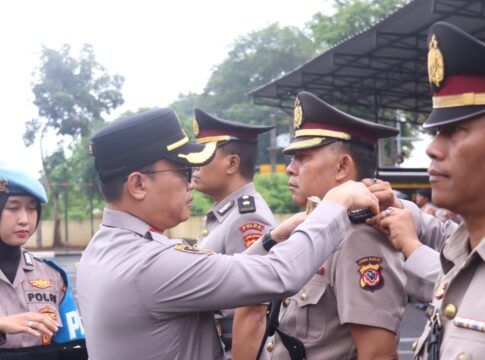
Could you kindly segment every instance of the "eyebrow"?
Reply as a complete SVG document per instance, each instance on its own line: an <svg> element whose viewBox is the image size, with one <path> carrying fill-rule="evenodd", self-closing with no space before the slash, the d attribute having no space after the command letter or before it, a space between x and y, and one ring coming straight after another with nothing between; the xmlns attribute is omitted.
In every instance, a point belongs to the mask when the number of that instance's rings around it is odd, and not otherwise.
<svg viewBox="0 0 485 360"><path fill-rule="evenodd" d="M6 203L5 202L6 207L8 205L18 205L22 203L21 201L16 199L10 199L12 198L8 199ZM28 201L26 205L37 205L37 201L38 200L32 199Z"/></svg>

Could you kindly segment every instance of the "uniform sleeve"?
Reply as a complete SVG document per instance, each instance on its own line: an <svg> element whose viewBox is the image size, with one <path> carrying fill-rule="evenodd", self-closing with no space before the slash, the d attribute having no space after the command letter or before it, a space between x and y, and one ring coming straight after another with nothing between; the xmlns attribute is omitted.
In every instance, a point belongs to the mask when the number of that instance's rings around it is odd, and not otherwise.
<svg viewBox="0 0 485 360"><path fill-rule="evenodd" d="M455 231L458 226L455 222L449 220L443 223L433 216L422 212L417 205L409 201L403 200L402 202L403 206L411 211L414 219L419 240L424 244L435 250L440 250L446 239Z"/></svg>
<svg viewBox="0 0 485 360"><path fill-rule="evenodd" d="M288 241L273 247L267 256L249 256L241 254L230 256L219 254L211 254L182 251L172 248L165 251L139 276L138 289L140 300L149 310L154 318L164 318L174 312L206 311L237 307L258 303L292 294L296 292L308 281L318 268L340 243L342 236L351 226L345 209L338 204L328 201L323 201L304 223L298 226Z"/></svg>
<svg viewBox="0 0 485 360"><path fill-rule="evenodd" d="M414 297L417 299L427 303L432 301L433 294L436 281L441 271L441 266L438 252L426 246L421 246L412 253L405 263L405 270L407 277L406 290L409 295Z"/></svg>
<svg viewBox="0 0 485 360"><path fill-rule="evenodd" d="M275 226L274 220L269 218L258 212L252 213L238 214L234 218L229 227L225 241L226 254L231 254L243 252L250 247L265 233Z"/></svg>
<svg viewBox="0 0 485 360"><path fill-rule="evenodd" d="M341 323L352 323L387 329L397 334L402 315L404 311L406 300L404 285L405 280L402 255L394 250L384 237L366 225L358 225L349 236L335 259L335 291Z"/></svg>

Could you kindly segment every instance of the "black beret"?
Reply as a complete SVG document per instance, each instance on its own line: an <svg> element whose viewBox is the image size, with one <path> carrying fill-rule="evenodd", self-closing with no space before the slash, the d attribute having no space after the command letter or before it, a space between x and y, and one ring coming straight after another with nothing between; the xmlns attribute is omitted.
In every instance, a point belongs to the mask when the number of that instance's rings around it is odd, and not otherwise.
<svg viewBox="0 0 485 360"><path fill-rule="evenodd" d="M198 143L229 141L257 142L257 136L261 133L268 131L274 128L273 126L254 125L231 121L219 118L208 113L200 108L195 108L195 117L193 123L194 134Z"/></svg>
<svg viewBox="0 0 485 360"><path fill-rule="evenodd" d="M118 119L109 124L97 132L91 140L90 151L95 159L95 166L100 178L104 180L127 173L136 169L150 164L163 158L187 166L204 166L212 160L215 150L215 144L204 145L191 143L182 128L174 111L168 108L161 108Z"/></svg>
<svg viewBox="0 0 485 360"><path fill-rule="evenodd" d="M378 139L394 136L400 132L397 129L364 120L345 113L333 107L319 98L315 95L309 92L302 91L297 94L294 112L294 124L295 136L291 144L282 151L286 154L291 154L296 150L317 147L339 140L349 141L352 140L358 140L372 144L377 143Z"/></svg>
<svg viewBox="0 0 485 360"><path fill-rule="evenodd" d="M437 22L430 27L428 34L428 72L429 80L433 94L433 109L429 117L423 126L427 128L448 124L468 119L485 113L485 44L462 30L446 22Z"/></svg>

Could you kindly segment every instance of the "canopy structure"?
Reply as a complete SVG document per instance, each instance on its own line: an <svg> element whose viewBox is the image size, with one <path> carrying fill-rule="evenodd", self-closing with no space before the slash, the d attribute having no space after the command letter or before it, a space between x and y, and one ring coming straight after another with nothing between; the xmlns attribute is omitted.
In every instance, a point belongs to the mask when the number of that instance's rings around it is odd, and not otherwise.
<svg viewBox="0 0 485 360"><path fill-rule="evenodd" d="M399 109L413 113L417 121L419 114L427 114L431 109L431 96L428 81L426 60L427 56L427 32L430 25L437 21L446 21L455 25L483 40L485 39L485 0L414 0L374 26L365 31L345 40L288 74L251 92L255 103L278 107L288 111L293 109L295 95L301 90L310 91L331 104L338 106L343 110L354 113L363 109L374 113L375 120L382 120L382 109Z"/></svg>

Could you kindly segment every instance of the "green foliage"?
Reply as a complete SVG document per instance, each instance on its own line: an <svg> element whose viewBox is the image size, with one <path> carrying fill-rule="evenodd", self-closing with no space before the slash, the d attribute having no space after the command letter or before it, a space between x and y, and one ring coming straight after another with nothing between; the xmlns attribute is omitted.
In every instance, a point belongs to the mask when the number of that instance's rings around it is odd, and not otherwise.
<svg viewBox="0 0 485 360"><path fill-rule="evenodd" d="M334 0L334 14L329 14L317 13L307 25L311 31L317 48L324 49L329 47L368 28L410 1L411 0Z"/></svg>
<svg viewBox="0 0 485 360"><path fill-rule="evenodd" d="M213 200L208 196L196 190L192 191L193 196L191 212L191 215L196 216L201 216L206 214L207 212L211 207L213 203Z"/></svg>
<svg viewBox="0 0 485 360"><path fill-rule="evenodd" d="M273 213L278 214L296 213L301 209L293 203L291 193L288 188L288 177L284 174L278 173L274 173L269 175L256 175L254 181L256 189L262 196L265 200Z"/></svg>

